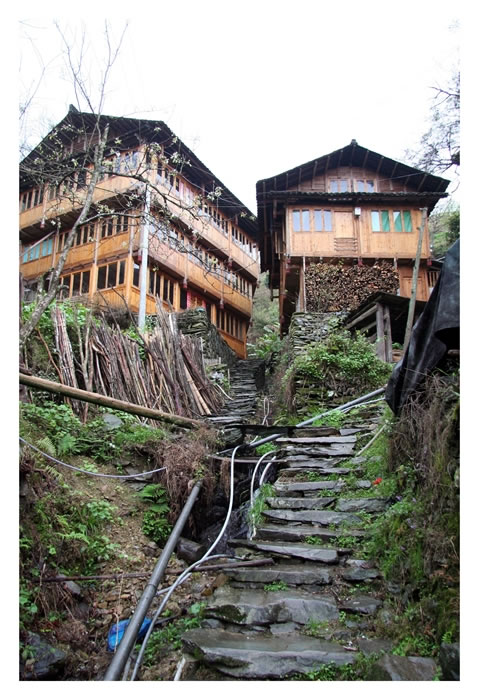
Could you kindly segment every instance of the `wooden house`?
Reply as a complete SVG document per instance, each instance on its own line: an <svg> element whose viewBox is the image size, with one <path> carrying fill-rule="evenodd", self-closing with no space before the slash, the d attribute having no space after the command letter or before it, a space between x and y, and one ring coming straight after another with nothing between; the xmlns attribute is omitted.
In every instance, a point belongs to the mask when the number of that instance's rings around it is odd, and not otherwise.
<svg viewBox="0 0 479 700"><path fill-rule="evenodd" d="M147 314L153 314L158 303L171 312L201 305L231 348L241 357L246 356L246 336L252 312L252 300L259 273L256 218L238 199L175 135L164 122L131 118L99 117L70 108L68 114L20 165L20 271L27 287L34 288L41 277L48 285L48 274L57 262L67 238L83 206L93 170L95 150L107 125L109 130L98 182L93 193L93 201L83 225L79 227L62 272L60 297L81 298L94 305L116 307L138 312L143 287ZM147 252L147 273L140 275L143 250Z"/></svg>
<svg viewBox="0 0 479 700"><path fill-rule="evenodd" d="M431 265L427 218L439 199L445 196L449 181L406 165L366 149L353 140L349 145L278 175L257 182L258 224L262 271L269 271L271 290L278 289L282 333L286 332L293 312L306 310L305 271L311 262L341 263L345 265L372 265L378 261L391 261L398 275L399 283L397 294L407 298L410 294L423 209L426 213L424 236L421 248L417 300L427 301L438 274Z"/></svg>

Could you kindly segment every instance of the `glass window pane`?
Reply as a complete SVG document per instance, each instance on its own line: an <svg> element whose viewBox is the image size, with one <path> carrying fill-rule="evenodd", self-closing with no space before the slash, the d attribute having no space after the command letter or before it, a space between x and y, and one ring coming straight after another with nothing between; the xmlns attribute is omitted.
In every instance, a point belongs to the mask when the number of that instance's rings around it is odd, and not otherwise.
<svg viewBox="0 0 479 700"><path fill-rule="evenodd" d="M374 181L371 180L367 180L366 183L366 189L368 193L373 192L374 192Z"/></svg>
<svg viewBox="0 0 479 700"><path fill-rule="evenodd" d="M348 181L346 180L341 180L340 183L340 191L343 192L347 192L348 190Z"/></svg>
<svg viewBox="0 0 479 700"><path fill-rule="evenodd" d="M398 211L394 211L393 214L394 226L394 230L398 232L403 231L402 226L401 213Z"/></svg>
<svg viewBox="0 0 479 700"><path fill-rule="evenodd" d="M135 264L133 266L133 286L138 287L139 285L139 273L140 269L139 265Z"/></svg>
<svg viewBox="0 0 479 700"><path fill-rule="evenodd" d="M105 266L98 268L98 274L97 289L101 290L106 288L106 270L107 270L106 266Z"/></svg>
<svg viewBox="0 0 479 700"><path fill-rule="evenodd" d="M149 269L149 285L148 290L149 288L149 293L153 295L155 294L156 274L153 270Z"/></svg>
<svg viewBox="0 0 479 700"><path fill-rule="evenodd" d="M73 276L73 285L72 294L74 295L79 294L80 290L81 277L81 273L75 273Z"/></svg>
<svg viewBox="0 0 479 700"><path fill-rule="evenodd" d="M377 211L371 211L371 219L372 231L374 232L378 232L382 229L380 229L379 216L379 212Z"/></svg>
<svg viewBox="0 0 479 700"><path fill-rule="evenodd" d="M118 284L119 285L120 285L124 284L125 270L125 261L121 261L119 264Z"/></svg>
<svg viewBox="0 0 479 700"><path fill-rule="evenodd" d="M411 212L409 211L404 211L403 213L404 229L405 232L412 232L412 225Z"/></svg>
<svg viewBox="0 0 479 700"><path fill-rule="evenodd" d="M330 192L334 192L332 193L338 192L338 181L336 180L331 180L330 183Z"/></svg>
<svg viewBox="0 0 479 700"><path fill-rule="evenodd" d="M323 230L322 225L322 211L320 210L315 210L314 213L314 229L317 231L321 231Z"/></svg>
<svg viewBox="0 0 479 700"><path fill-rule="evenodd" d="M61 298L65 298L70 296L70 282L71 278L69 274L61 279L61 284L66 288L64 289L63 289L61 294Z"/></svg>
<svg viewBox="0 0 479 700"><path fill-rule="evenodd" d="M365 190L364 185L364 181L362 180L357 180L356 183L356 191L359 192L364 192Z"/></svg>
<svg viewBox="0 0 479 700"><path fill-rule="evenodd" d="M293 231L297 232L301 230L300 214L300 210L293 210Z"/></svg>
<svg viewBox="0 0 479 700"><path fill-rule="evenodd" d="M88 294L89 290L90 278L90 271L86 271L84 272L83 272L81 288L81 293L84 294Z"/></svg>
<svg viewBox="0 0 479 700"><path fill-rule="evenodd" d="M310 230L309 217L309 210L302 210L302 230L304 231L308 231Z"/></svg>
<svg viewBox="0 0 479 700"><path fill-rule="evenodd" d="M108 266L108 279L107 286L110 288L116 286L117 270L117 263L113 263Z"/></svg>
<svg viewBox="0 0 479 700"><path fill-rule="evenodd" d="M324 230L327 231L332 231L332 214L331 210L324 210L323 214L324 220Z"/></svg>
<svg viewBox="0 0 479 700"><path fill-rule="evenodd" d="M382 231L387 232L391 231L390 230L390 226L389 211L384 211L384 209L381 213L381 227Z"/></svg>

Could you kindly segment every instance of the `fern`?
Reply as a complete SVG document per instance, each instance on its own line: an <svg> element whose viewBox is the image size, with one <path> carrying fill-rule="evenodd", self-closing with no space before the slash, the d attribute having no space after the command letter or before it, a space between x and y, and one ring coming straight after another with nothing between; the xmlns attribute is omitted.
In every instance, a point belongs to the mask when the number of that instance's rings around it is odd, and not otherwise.
<svg viewBox="0 0 479 700"><path fill-rule="evenodd" d="M57 457L57 451L53 442L49 436L45 436L37 441L37 447L44 452L53 457Z"/></svg>

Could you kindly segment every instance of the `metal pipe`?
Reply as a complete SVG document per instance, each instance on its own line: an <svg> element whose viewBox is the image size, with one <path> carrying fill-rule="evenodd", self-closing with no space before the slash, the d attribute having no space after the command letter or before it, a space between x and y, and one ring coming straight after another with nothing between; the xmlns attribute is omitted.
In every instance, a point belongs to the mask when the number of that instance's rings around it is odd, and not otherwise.
<svg viewBox="0 0 479 700"><path fill-rule="evenodd" d="M157 590L171 556L192 509L201 488L202 481L196 482L159 558L151 577L141 597L134 613L112 660L103 680L118 680L127 661L132 648L136 641L137 635Z"/></svg>

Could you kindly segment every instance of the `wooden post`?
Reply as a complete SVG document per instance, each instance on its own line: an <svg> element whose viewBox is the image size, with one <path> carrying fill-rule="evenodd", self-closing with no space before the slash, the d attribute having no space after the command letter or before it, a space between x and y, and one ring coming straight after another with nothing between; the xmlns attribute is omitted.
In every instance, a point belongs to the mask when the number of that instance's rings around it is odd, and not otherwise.
<svg viewBox="0 0 479 700"><path fill-rule="evenodd" d="M383 305L377 302L376 309L376 316L377 338L376 353L379 358L383 361L385 361L385 349L384 326L384 314Z"/></svg>
<svg viewBox="0 0 479 700"><path fill-rule="evenodd" d="M44 379L20 373L20 383L33 388L54 393L58 393L79 400L88 402L152 419L171 423L189 428L196 428L204 425L201 421L160 411L95 393L76 388Z"/></svg>
<svg viewBox="0 0 479 700"><path fill-rule="evenodd" d="M419 233L415 264L414 266L410 300L404 342L404 353L406 352L409 342L413 324L417 291L417 285L420 262L420 258L427 213L427 208L422 208L422 218Z"/></svg>
<svg viewBox="0 0 479 700"><path fill-rule="evenodd" d="M392 362L392 356L393 358L392 349L392 335L390 315L390 311L387 305L384 308L384 316L383 314L384 322L385 348L385 362Z"/></svg>

